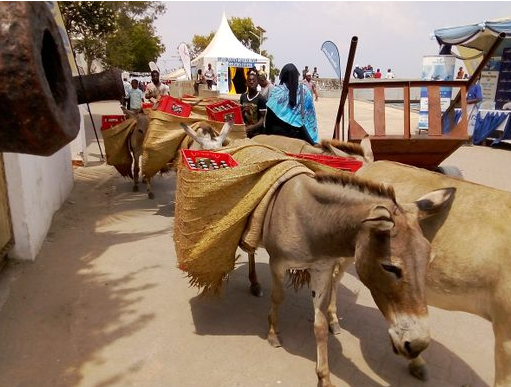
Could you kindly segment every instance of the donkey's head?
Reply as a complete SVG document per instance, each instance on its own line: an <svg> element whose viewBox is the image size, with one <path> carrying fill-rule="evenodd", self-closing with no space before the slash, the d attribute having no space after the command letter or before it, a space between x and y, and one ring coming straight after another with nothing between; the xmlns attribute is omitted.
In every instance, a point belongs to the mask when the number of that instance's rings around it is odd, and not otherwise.
<svg viewBox="0 0 511 387"><path fill-rule="evenodd" d="M233 126L233 121L227 121L224 125L219 135L217 136L213 128L208 123L204 122L199 122L197 132L184 123L180 124L184 131L195 141L192 145L191 149L202 149L209 150L218 149L222 148L224 142Z"/></svg>
<svg viewBox="0 0 511 387"><path fill-rule="evenodd" d="M432 192L422 197L412 204L401 206L391 199L374 205L369 209L356 242L355 261L357 272L361 280L370 290L377 305L390 325L389 332L394 351L408 358L415 358L429 343L429 327L427 321L428 314L425 293L426 272L431 253L430 242L423 236L418 220L443 210L454 195L454 188L447 188Z"/></svg>

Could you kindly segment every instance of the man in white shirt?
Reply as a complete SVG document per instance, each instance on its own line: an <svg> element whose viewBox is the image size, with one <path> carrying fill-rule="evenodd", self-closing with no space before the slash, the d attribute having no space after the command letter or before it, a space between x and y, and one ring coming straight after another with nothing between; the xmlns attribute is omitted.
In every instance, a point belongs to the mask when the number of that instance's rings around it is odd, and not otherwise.
<svg viewBox="0 0 511 387"><path fill-rule="evenodd" d="M267 100L270 92L273 87L272 83L268 81L266 75L262 73L259 73L259 83L260 89L259 93Z"/></svg>
<svg viewBox="0 0 511 387"><path fill-rule="evenodd" d="M312 73L308 72L307 71L305 78L302 82L307 86L313 95L315 99L315 101L318 101L318 95L316 87L316 83L313 79L312 81Z"/></svg>
<svg viewBox="0 0 511 387"><path fill-rule="evenodd" d="M124 102L123 106L127 108L128 108L128 106L129 94L131 90L131 86L126 77L124 79L123 77L123 82L125 94L124 97Z"/></svg>
<svg viewBox="0 0 511 387"><path fill-rule="evenodd" d="M170 95L170 90L168 86L160 82L159 76L159 72L156 70L151 71L151 76L152 82L147 85L145 94L145 98L149 100L153 103L156 103L162 96L166 95Z"/></svg>
<svg viewBox="0 0 511 387"><path fill-rule="evenodd" d="M395 77L390 68L387 71L386 76L385 74L385 79L391 79L395 78Z"/></svg>
<svg viewBox="0 0 511 387"><path fill-rule="evenodd" d="M204 74L205 79L207 84L208 89L210 89L211 91L215 78L215 73L213 69L212 68L211 64L208 64L208 67Z"/></svg>

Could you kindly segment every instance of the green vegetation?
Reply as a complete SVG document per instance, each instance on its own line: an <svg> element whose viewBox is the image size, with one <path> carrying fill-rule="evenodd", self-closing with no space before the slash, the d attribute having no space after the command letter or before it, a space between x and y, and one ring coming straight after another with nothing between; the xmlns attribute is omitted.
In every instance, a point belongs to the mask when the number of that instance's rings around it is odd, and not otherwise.
<svg viewBox="0 0 511 387"><path fill-rule="evenodd" d="M71 37L74 50L79 53L83 53L87 66L87 73L91 73L93 61L97 60L107 67L117 67L131 71L148 72L148 62L155 61L166 50L160 39L156 34L152 23L166 10L165 5L159 2L133 1L116 2L100 1L76 1L74 2L59 2L59 4L66 28Z"/></svg>

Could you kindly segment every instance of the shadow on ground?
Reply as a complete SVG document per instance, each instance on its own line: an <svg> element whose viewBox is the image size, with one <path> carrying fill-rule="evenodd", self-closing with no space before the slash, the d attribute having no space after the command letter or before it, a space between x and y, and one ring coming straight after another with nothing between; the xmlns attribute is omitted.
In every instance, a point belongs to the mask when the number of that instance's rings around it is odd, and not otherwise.
<svg viewBox="0 0 511 387"><path fill-rule="evenodd" d="M270 287L271 281L268 264L260 263L256 265L260 282L264 290L264 295L260 298L252 297L249 292L248 265L241 262L232 273L221 297L217 298L198 296L190 300L191 309L197 335L224 335L228 336L255 335L266 341L268 324L267 320L270 304ZM338 315L341 320L341 327L359 340L363 358L369 367L390 386L423 387L453 387L452 383L446 382L450 375L434 375L435 368L430 371L430 379L426 382L420 381L409 375L406 359L393 354L387 331L389 327L378 309L356 304L357 295L341 284L338 290ZM285 299L280 310L280 336L283 341L283 349L290 354L311 360L310 372L315 373L316 350L313 327L314 313L311 299L307 289L303 289L296 293L288 287ZM353 387L380 387L381 385L366 374L349 358L343 355L343 337L346 333L337 336L329 335L329 361L331 373ZM487 387L486 383L478 377L466 363L444 346L433 340L423 356L428 363L432 356L448 359L459 378L459 386L463 385L465 380L470 381L470 387ZM246 302L240 302L240 292L246 294ZM347 271L354 275L353 267Z"/></svg>
<svg viewBox="0 0 511 387"><path fill-rule="evenodd" d="M88 365L114 361L105 357L105 352L112 343L132 337L154 319L154 311L144 307L144 295L159 284L150 274L162 269L156 264L146 263L130 266L130 262L145 248L148 240L160 236L168 239L170 218L173 213L173 185L157 179L154 185L156 200L148 200L146 193L131 193L131 181L122 179L110 166L89 168L82 174L80 168L75 171L75 186L68 200L56 214L40 253L34 263L10 263L0 275L1 293L8 294L0 301L3 305L0 315L0 386L25 386L50 387L78 385L86 374ZM117 371L95 386L122 385L124 376L135 370L123 369L122 362ZM137 214L153 216L159 213L166 219L149 229L137 227ZM130 245L130 254L119 254L121 245Z"/></svg>

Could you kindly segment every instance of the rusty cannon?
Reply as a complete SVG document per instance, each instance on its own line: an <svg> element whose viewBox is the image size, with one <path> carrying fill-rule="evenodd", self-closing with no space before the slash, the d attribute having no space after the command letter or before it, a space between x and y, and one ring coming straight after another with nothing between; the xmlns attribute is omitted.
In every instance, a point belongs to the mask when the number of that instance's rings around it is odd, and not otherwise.
<svg viewBox="0 0 511 387"><path fill-rule="evenodd" d="M102 100L120 100L124 94L120 69L111 69L102 73L78 77L73 77L59 29L52 14L45 2L0 2L0 14L2 14L2 27L0 31L0 39L3 43L0 49L0 113L3 118L0 124L0 152L12 152L48 156L54 153L73 140L79 132L80 122L79 103L92 102Z"/></svg>

